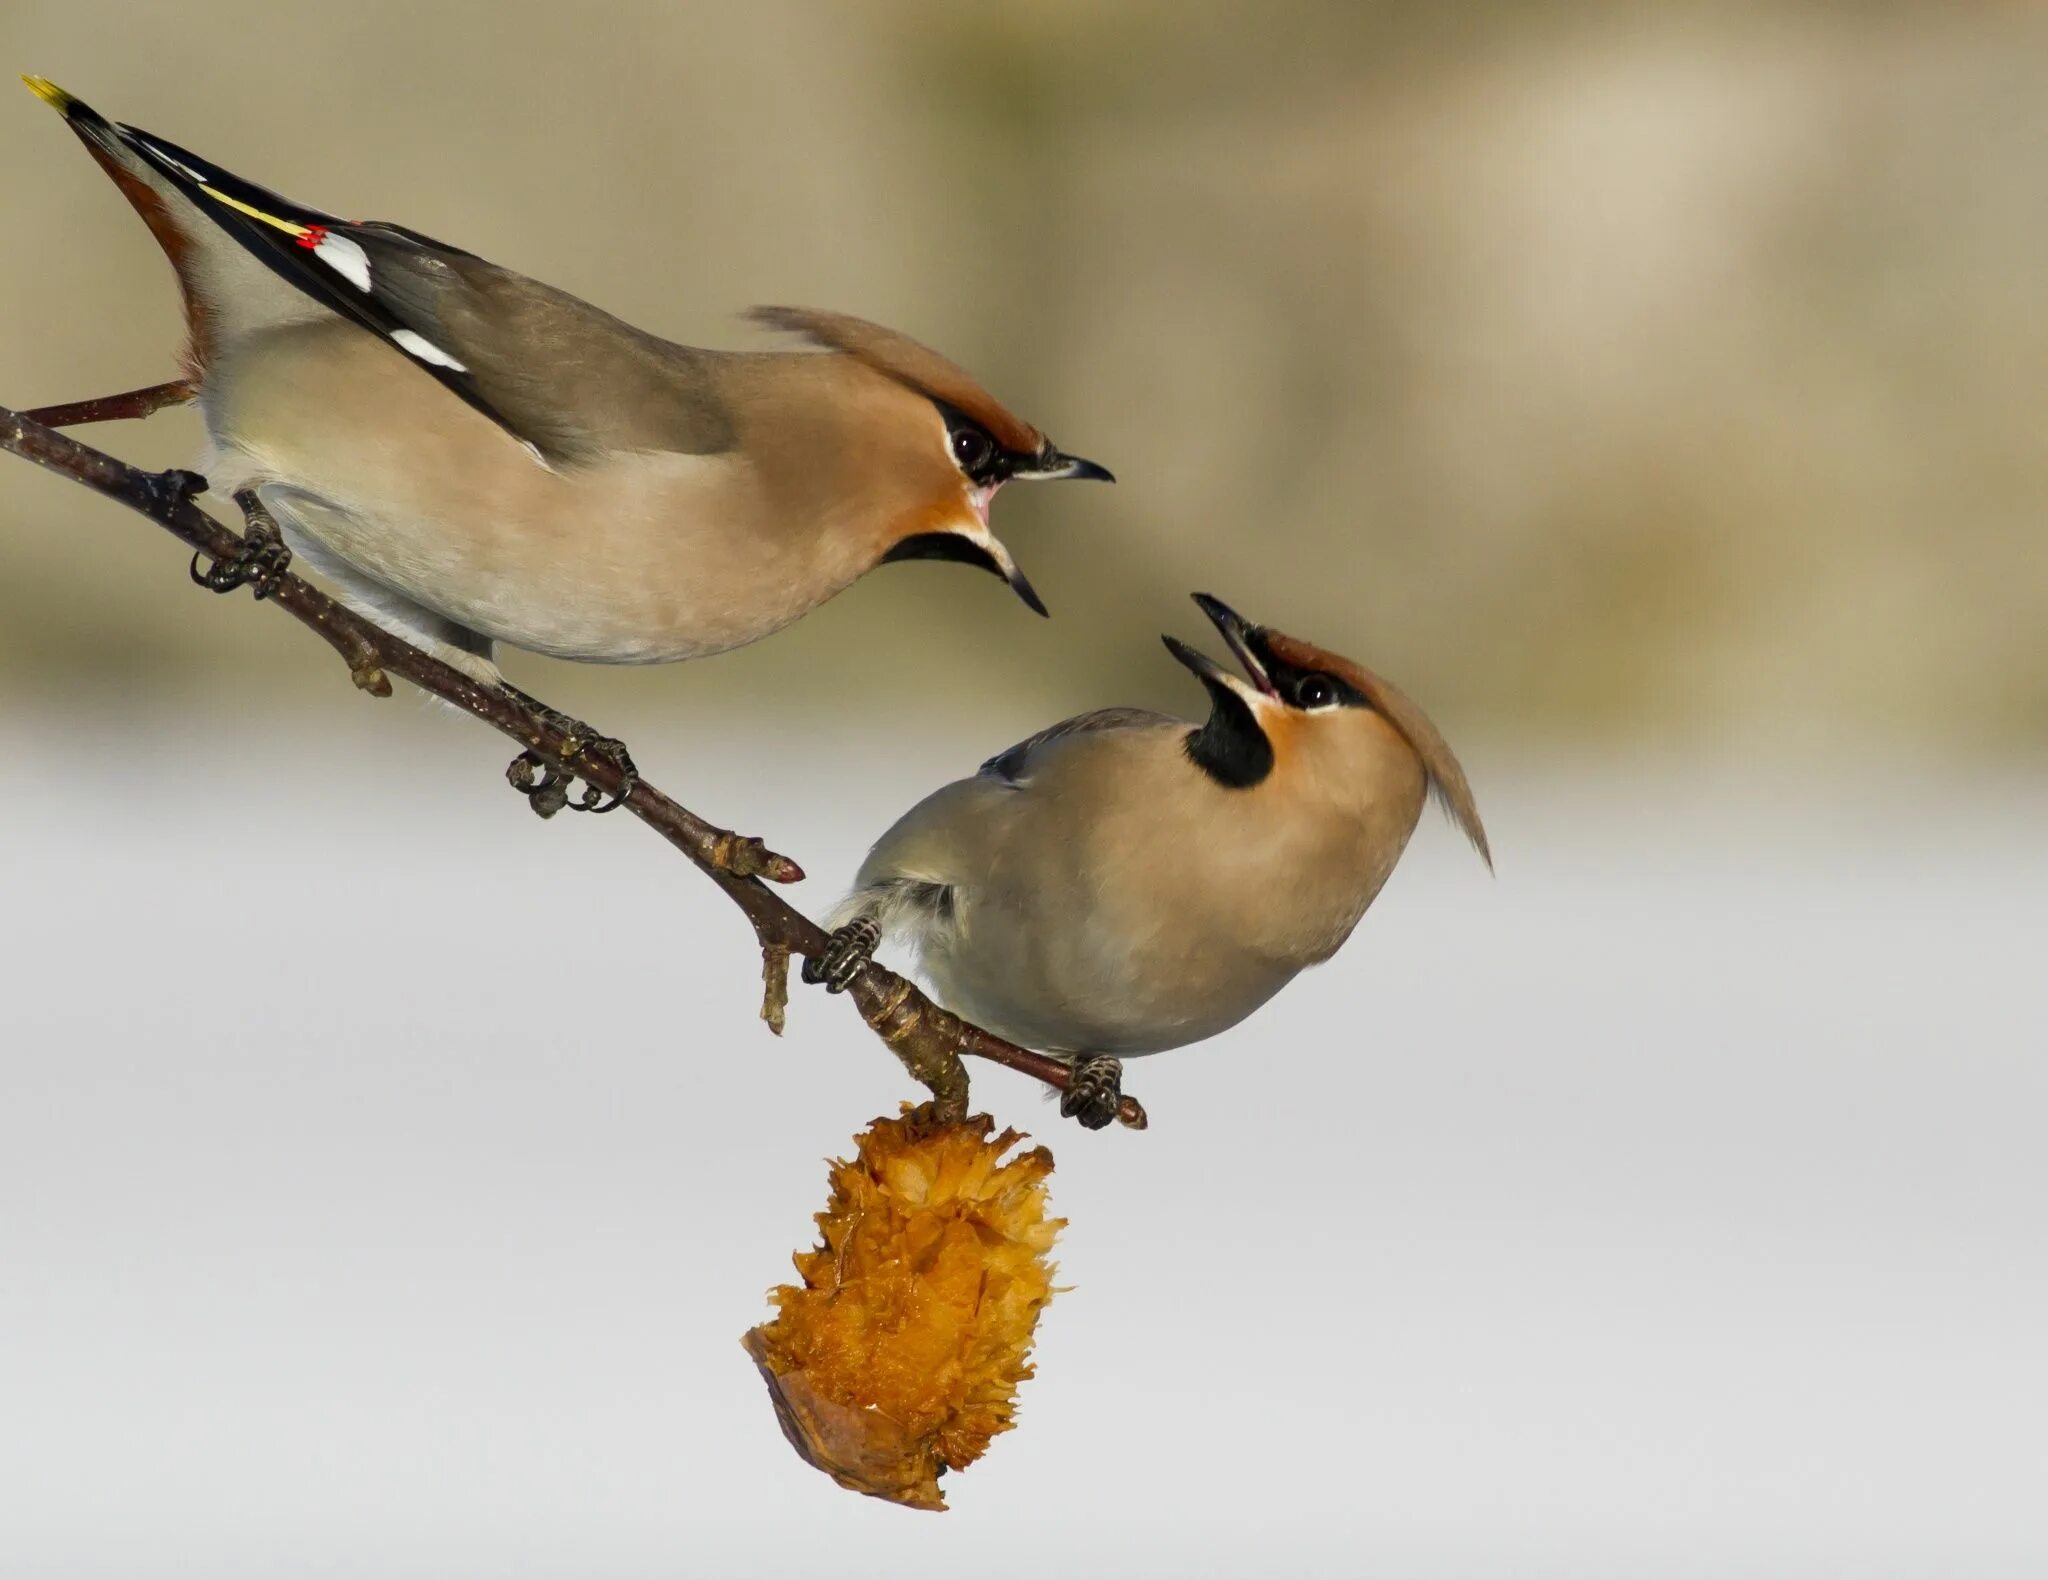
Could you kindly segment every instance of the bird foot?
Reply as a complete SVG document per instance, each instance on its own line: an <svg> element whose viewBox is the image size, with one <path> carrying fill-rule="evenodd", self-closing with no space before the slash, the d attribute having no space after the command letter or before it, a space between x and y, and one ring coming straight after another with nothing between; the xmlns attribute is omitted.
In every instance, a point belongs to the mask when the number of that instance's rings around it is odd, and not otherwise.
<svg viewBox="0 0 2048 1580"><path fill-rule="evenodd" d="M832 932L824 951L819 955L806 957L801 974L804 982L814 985L822 983L832 995L845 992L852 982L872 961L874 952L881 940L881 930L873 919L862 917Z"/></svg>
<svg viewBox="0 0 2048 1580"><path fill-rule="evenodd" d="M537 705L548 723L560 730L567 738L557 760L550 760L532 748L518 755L507 768L507 781L525 797L536 814L547 819L566 807L579 812L602 814L616 810L629 797L638 781L637 768L623 741L596 734L590 727L553 709ZM597 763L610 768L621 781L615 793L609 794L586 781L577 789L579 765Z"/></svg>
<svg viewBox="0 0 2048 1580"><path fill-rule="evenodd" d="M223 595L248 584L259 602L273 594L291 564L292 554L274 520L252 491L243 490L233 495L245 518L245 534L239 550L202 570L199 563L204 556L195 554L188 570L193 583ZM197 474L186 473L181 475L190 479ZM198 479L201 489L205 479ZM167 478L178 474L162 474Z"/></svg>
<svg viewBox="0 0 2048 1580"><path fill-rule="evenodd" d="M1062 1116L1077 1119L1084 1128L1099 1131L1118 1118L1122 1100L1120 1059L1107 1055L1075 1057L1070 1082L1061 1097L1060 1110Z"/></svg>

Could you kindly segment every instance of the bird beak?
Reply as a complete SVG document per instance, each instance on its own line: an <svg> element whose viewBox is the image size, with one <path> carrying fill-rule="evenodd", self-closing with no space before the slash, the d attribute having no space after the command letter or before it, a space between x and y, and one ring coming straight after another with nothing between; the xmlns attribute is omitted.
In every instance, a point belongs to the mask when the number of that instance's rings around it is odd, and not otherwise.
<svg viewBox="0 0 2048 1580"><path fill-rule="evenodd" d="M1278 694L1258 650L1263 634L1262 629L1249 623L1223 602L1206 593L1194 593L1193 600L1206 616L1214 623L1259 693L1275 698Z"/></svg>
<svg viewBox="0 0 2048 1580"><path fill-rule="evenodd" d="M1042 617L1049 617L1049 610L1021 570L1012 562L1001 573L1012 590L1029 608Z"/></svg>
<svg viewBox="0 0 2048 1580"><path fill-rule="evenodd" d="M916 534L899 542L881 557L881 563L929 559L948 560L978 566L1001 578L1030 609L1042 616L1049 616L1048 609L1000 540L988 532L984 523L977 519L974 529L941 530Z"/></svg>
<svg viewBox="0 0 2048 1580"><path fill-rule="evenodd" d="M1049 610L1001 540L990 533L977 545L984 557L983 564L1004 581L1026 606L1042 617L1049 617Z"/></svg>
<svg viewBox="0 0 2048 1580"><path fill-rule="evenodd" d="M1162 635L1162 641L1173 657L1196 675L1206 686L1223 688L1241 695L1247 690L1242 680L1214 660L1171 635Z"/></svg>
<svg viewBox="0 0 2048 1580"><path fill-rule="evenodd" d="M1024 481L1061 480L1090 480L1114 483L1116 478L1108 469L1092 461L1053 450L1031 469L1021 469L1011 473L1012 479Z"/></svg>
<svg viewBox="0 0 2048 1580"><path fill-rule="evenodd" d="M1217 627L1245 670L1250 683L1212 659L1169 635L1162 638L1170 653L1212 690L1223 689L1251 703L1278 695L1257 649L1261 639L1261 629L1250 625L1226 605L1209 595L1196 593L1193 599Z"/></svg>

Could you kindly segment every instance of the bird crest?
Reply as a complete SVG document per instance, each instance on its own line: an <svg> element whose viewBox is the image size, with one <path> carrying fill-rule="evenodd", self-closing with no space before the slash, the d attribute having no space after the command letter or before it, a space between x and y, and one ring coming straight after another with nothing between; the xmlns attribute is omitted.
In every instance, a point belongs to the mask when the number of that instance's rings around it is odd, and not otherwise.
<svg viewBox="0 0 2048 1580"><path fill-rule="evenodd" d="M1046 447L1045 435L1010 411L961 367L911 337L854 316L825 310L783 306L763 306L752 309L747 316L765 326L797 334L822 347L842 353L931 398L959 409L984 427L1006 451L1034 456Z"/></svg>

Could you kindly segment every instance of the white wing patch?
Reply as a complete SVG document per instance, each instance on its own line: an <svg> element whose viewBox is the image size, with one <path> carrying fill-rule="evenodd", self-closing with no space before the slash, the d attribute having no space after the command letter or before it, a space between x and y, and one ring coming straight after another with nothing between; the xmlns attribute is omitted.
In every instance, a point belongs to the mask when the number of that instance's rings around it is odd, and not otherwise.
<svg viewBox="0 0 2048 1580"><path fill-rule="evenodd" d="M208 197L290 236L365 295L371 292L371 268L368 253L352 238L333 232L325 224L302 225L272 214L208 184L208 178L158 150L154 144L142 144L163 161L193 180Z"/></svg>
<svg viewBox="0 0 2048 1580"><path fill-rule="evenodd" d="M467 372L467 366L411 329L401 328L391 332L390 338L399 347L420 360L460 372Z"/></svg>
<svg viewBox="0 0 2048 1580"><path fill-rule="evenodd" d="M314 254L362 292L367 293L371 290L370 261L364 249L350 238L324 229L313 249Z"/></svg>

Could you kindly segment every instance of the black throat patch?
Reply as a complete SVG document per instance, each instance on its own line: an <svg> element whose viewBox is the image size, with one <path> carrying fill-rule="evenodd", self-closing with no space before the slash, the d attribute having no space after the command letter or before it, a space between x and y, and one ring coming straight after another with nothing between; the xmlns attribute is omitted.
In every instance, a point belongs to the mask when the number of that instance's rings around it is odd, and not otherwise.
<svg viewBox="0 0 2048 1580"><path fill-rule="evenodd" d="M1212 699L1212 712L1207 722L1187 735L1184 747L1191 761L1218 783L1230 789L1248 789L1262 782L1272 772L1274 757L1272 747L1245 700L1225 685L1203 678Z"/></svg>
<svg viewBox="0 0 2048 1580"><path fill-rule="evenodd" d="M945 531L935 531L911 535L897 542L882 557L878 563L894 563L915 560L940 560L958 562L980 567L1002 579L1004 573L992 554L978 543L957 533Z"/></svg>

